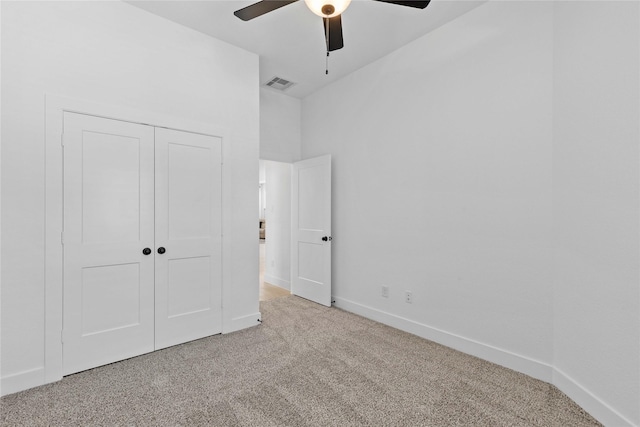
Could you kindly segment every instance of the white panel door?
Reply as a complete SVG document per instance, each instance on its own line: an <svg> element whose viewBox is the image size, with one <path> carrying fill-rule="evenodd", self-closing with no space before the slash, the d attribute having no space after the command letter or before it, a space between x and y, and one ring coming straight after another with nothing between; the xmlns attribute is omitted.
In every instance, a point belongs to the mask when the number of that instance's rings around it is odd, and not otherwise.
<svg viewBox="0 0 640 427"><path fill-rule="evenodd" d="M326 306L331 306L331 156L327 155L298 162L293 164L292 189L292 243L291 247L292 293Z"/></svg>
<svg viewBox="0 0 640 427"><path fill-rule="evenodd" d="M70 113L64 113L64 244L63 375L76 372L154 350L154 255L143 255L143 248L154 248L153 212L154 208L154 127Z"/></svg>
<svg viewBox="0 0 640 427"><path fill-rule="evenodd" d="M156 128L156 255L155 348L157 349L222 332L221 296L221 233L221 138L160 128Z"/></svg>

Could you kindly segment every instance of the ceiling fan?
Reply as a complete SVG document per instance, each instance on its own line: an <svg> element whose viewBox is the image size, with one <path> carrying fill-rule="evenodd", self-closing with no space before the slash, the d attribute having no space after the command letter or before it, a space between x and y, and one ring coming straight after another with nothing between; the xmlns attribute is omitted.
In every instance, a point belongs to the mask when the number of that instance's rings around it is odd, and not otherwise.
<svg viewBox="0 0 640 427"><path fill-rule="evenodd" d="M352 0L304 0L306 4L312 12L323 18L325 37L327 52L334 51L340 49L344 46L342 31L341 15L349 5ZM244 21L248 21L292 3L299 0L263 0L236 11L233 14ZM417 8L422 9L426 8L431 0L373 0L376 1Z"/></svg>

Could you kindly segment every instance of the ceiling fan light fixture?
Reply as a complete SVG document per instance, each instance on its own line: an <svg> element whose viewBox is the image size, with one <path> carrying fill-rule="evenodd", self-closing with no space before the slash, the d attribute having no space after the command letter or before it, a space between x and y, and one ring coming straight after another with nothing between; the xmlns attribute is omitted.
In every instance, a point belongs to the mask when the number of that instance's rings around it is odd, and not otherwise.
<svg viewBox="0 0 640 427"><path fill-rule="evenodd" d="M343 13L349 5L352 0L305 0L307 7L315 14L324 18L331 18L339 15Z"/></svg>

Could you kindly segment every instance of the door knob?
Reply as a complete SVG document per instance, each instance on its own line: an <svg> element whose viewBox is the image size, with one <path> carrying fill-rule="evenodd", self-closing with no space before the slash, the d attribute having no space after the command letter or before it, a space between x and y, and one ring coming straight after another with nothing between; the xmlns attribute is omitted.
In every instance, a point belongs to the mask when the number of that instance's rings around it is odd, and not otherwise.
<svg viewBox="0 0 640 427"><path fill-rule="evenodd" d="M152 252L150 248L144 248L142 252L144 255L148 255Z"/></svg>
<svg viewBox="0 0 640 427"><path fill-rule="evenodd" d="M159 247L157 250L158 253L160 254L164 254L166 251L167 250L163 247Z"/></svg>
<svg viewBox="0 0 640 427"><path fill-rule="evenodd" d="M332 239L332 237L330 236L324 236L323 238L322 236L322 241L331 241Z"/></svg>

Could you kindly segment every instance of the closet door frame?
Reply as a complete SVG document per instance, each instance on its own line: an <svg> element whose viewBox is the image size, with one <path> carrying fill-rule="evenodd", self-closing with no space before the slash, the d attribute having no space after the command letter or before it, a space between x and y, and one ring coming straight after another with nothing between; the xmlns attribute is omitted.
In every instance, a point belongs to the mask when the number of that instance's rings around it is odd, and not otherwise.
<svg viewBox="0 0 640 427"><path fill-rule="evenodd" d="M224 164L230 150L229 134L227 128L152 112L58 96L48 93L45 97L45 235L45 339L44 366L40 378L33 378L34 386L62 380L63 372L63 250L62 242L63 219L63 118L65 112L75 113L177 130L222 138L222 235L230 235L231 203L230 192L227 186L231 181L230 171ZM230 306L230 290L225 287L229 282L229 257L222 257L222 332L227 333L229 320L224 308ZM230 242L222 237L222 254L229 253Z"/></svg>

